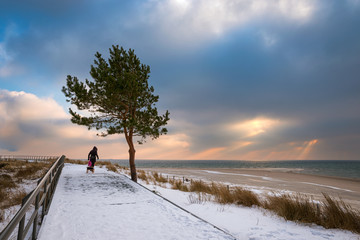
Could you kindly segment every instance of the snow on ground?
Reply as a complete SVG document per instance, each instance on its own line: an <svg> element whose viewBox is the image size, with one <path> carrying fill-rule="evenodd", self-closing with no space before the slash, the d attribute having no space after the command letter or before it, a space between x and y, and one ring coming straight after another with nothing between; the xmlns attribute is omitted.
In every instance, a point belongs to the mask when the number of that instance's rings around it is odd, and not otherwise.
<svg viewBox="0 0 360 240"><path fill-rule="evenodd" d="M85 174L85 166L66 164L61 177L49 212L39 235L39 240L58 239L233 239L224 233L183 211L159 197L134 183L125 176L113 173L97 167L94 174ZM140 182L144 186L185 209L229 233L240 240L356 240L360 240L360 235L341 230L327 229L314 225L309 226L286 221L264 210L256 208L239 207L234 205L222 205L211 202L190 203L189 198L191 194Z"/></svg>
<svg viewBox="0 0 360 240"><path fill-rule="evenodd" d="M165 198L169 200L220 228L230 233L238 239L265 240L326 240L360 240L360 235L347 231L335 229L326 229L320 226L314 225L307 225L284 220L284 219L264 209L243 207L230 204L223 205L208 201L195 203L197 201L190 201L190 199L197 199L197 194L184 192L157 186L152 184L148 184L140 180L141 184Z"/></svg>
<svg viewBox="0 0 360 240"><path fill-rule="evenodd" d="M265 240L341 240L360 240L360 236L351 232L347 231L331 229L326 229L320 226L314 225L309 226L302 224L298 224L290 221L286 221L270 212L263 209L255 208L241 207L233 205L222 205L211 202L194 203L190 203L189 196L195 193L187 193L152 185L143 184L148 188L155 191L165 198L175 203L205 220L230 233L238 239Z"/></svg>
<svg viewBox="0 0 360 240"><path fill-rule="evenodd" d="M107 171L97 167L94 174L85 174L85 166L66 164L61 175L49 212L40 231L38 239L42 240L57 239L75 240L82 239L158 239L235 239L229 235L209 224L178 208L122 175Z"/></svg>

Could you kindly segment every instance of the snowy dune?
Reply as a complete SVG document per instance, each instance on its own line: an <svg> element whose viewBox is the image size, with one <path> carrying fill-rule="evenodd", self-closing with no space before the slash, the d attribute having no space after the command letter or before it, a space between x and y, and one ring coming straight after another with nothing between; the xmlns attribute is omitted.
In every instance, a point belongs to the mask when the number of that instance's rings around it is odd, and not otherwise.
<svg viewBox="0 0 360 240"><path fill-rule="evenodd" d="M309 225L299 224L285 220L269 212L262 209L256 208L241 207L233 205L222 205L211 202L206 202L195 204L189 202L189 196L195 193L187 193L152 185L147 185L143 183L148 188L155 191L162 196L177 204L187 210L228 232L240 240L327 240L360 240L360 236L351 232L342 230L328 229L315 225Z"/></svg>
<svg viewBox="0 0 360 240"><path fill-rule="evenodd" d="M196 180L201 180L209 182L220 182L227 185L234 186L238 186L252 191L262 195L274 192L289 194L303 194L312 198L318 202L324 199L322 193L325 193L336 198L340 195L342 200L349 204L356 210L360 211L360 179L350 179L333 177L302 174L284 171L286 169L219 169L203 169L189 168L185 169L173 168L142 168L146 171L154 171L172 177L182 178L183 177Z"/></svg>
<svg viewBox="0 0 360 240"><path fill-rule="evenodd" d="M234 239L232 237L171 204L154 194L134 183L125 176L97 168L95 174L85 174L85 166L66 164L59 182L50 210L40 231L39 240L58 239ZM340 240L359 240L360 236L347 231L328 229L313 225L309 226L286 221L270 213L260 209L217 204L210 202L196 204L188 202L190 194L157 186L140 183L149 189L177 204L183 208L229 233L237 239L266 240Z"/></svg>

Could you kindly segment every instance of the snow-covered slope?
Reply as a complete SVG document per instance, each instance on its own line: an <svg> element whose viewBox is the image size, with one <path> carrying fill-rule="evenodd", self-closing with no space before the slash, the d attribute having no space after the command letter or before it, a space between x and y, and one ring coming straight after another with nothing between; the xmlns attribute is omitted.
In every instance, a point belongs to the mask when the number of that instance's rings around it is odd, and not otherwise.
<svg viewBox="0 0 360 240"><path fill-rule="evenodd" d="M196 199L195 193L188 193L146 184L142 183L149 189L154 191L185 209L228 232L240 240L327 240L360 240L360 235L355 234L348 231L333 229L326 229L320 226L314 225L297 224L297 223L285 220L263 209L255 208L251 208L232 205L222 205L212 202L190 203L190 195L195 196L191 199Z"/></svg>

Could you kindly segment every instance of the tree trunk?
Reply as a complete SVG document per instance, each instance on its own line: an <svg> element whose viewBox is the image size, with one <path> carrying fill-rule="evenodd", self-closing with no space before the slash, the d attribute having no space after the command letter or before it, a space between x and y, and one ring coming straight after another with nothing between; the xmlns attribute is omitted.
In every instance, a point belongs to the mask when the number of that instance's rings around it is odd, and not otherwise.
<svg viewBox="0 0 360 240"><path fill-rule="evenodd" d="M135 163L135 151L134 147L130 147L129 150L129 162L131 174L131 179L135 182L137 182L137 175Z"/></svg>

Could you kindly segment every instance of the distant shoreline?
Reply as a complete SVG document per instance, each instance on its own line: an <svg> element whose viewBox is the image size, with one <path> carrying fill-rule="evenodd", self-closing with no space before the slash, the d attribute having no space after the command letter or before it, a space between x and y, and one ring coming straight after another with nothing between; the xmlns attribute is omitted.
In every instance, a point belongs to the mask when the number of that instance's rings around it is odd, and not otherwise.
<svg viewBox="0 0 360 240"><path fill-rule="evenodd" d="M355 179L360 179L360 161L354 160L305 160L301 161L297 160L291 161L267 161L259 162L223 160L136 160L135 163L138 168L171 168L194 169L206 169L210 168L223 169L227 168L232 169L273 169L285 171L291 171L295 173L307 174L319 176L326 176ZM118 160L110 159L112 160L103 159L113 163L117 163L123 166L128 166L128 160Z"/></svg>

